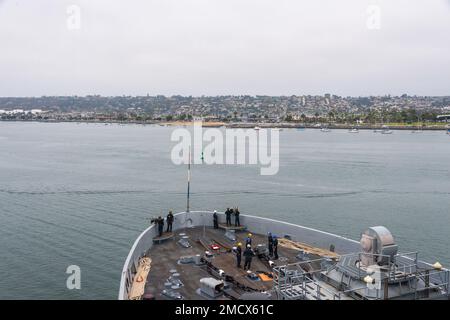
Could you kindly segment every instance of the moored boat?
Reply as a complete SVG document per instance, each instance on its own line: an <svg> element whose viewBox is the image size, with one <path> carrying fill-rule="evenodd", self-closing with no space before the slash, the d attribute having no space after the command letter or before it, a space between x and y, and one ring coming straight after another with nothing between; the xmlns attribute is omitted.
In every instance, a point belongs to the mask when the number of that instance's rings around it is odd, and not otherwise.
<svg viewBox="0 0 450 320"><path fill-rule="evenodd" d="M394 132L387 126L383 126L381 132L383 134L391 134Z"/></svg>

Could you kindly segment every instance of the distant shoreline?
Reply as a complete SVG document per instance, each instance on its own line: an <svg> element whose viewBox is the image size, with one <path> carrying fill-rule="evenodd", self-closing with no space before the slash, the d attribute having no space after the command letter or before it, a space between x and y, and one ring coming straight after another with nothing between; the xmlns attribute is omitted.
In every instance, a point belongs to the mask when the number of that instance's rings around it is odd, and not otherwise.
<svg viewBox="0 0 450 320"><path fill-rule="evenodd" d="M261 128L297 129L320 129L324 127L331 129L351 129L356 128L360 130L381 130L383 125L387 126L391 130L416 130L419 128L415 125L381 124L362 124L358 125L346 124L324 124L323 126L319 124L289 123L276 123L254 122L249 123L235 122L213 122L203 121L202 126L218 128L222 127L231 128L239 128L246 129L258 127ZM91 124L103 124L107 125L112 124L121 124L125 125L129 124L142 125L155 125L171 127L190 126L194 123L191 121L117 121L111 120L107 121L101 120L16 120L0 120L0 122L25 122L48 123L68 123ZM450 124L443 124L441 125L434 124L429 126L420 127L420 130L433 131L446 130L450 129Z"/></svg>

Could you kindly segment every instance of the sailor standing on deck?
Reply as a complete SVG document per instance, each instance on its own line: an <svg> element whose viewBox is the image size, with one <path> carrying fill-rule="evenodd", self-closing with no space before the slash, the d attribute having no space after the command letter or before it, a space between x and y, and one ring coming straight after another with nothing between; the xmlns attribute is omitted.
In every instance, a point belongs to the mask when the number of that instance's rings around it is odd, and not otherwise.
<svg viewBox="0 0 450 320"><path fill-rule="evenodd" d="M246 244L246 248L247 247L252 245L252 235L250 232L245 240Z"/></svg>
<svg viewBox="0 0 450 320"><path fill-rule="evenodd" d="M240 226L240 221L239 217L240 213L238 208L236 207L234 211L235 219L235 225L236 227Z"/></svg>
<svg viewBox="0 0 450 320"><path fill-rule="evenodd" d="M274 256L274 260L277 260L279 258L278 255L278 240L276 235L273 235L273 248Z"/></svg>
<svg viewBox="0 0 450 320"><path fill-rule="evenodd" d="M273 255L273 240L271 232L269 232L268 235L268 244L269 256L272 257Z"/></svg>
<svg viewBox="0 0 450 320"><path fill-rule="evenodd" d="M158 229L159 237L161 237L163 233L164 223L164 219L160 216L159 216L157 221L158 225Z"/></svg>
<svg viewBox="0 0 450 320"><path fill-rule="evenodd" d="M227 227L232 225L231 220L231 216L232 212L230 208L227 208L226 212L225 210L226 220L226 225Z"/></svg>
<svg viewBox="0 0 450 320"><path fill-rule="evenodd" d="M218 229L219 228L218 223L218 217L216 209L215 211L214 209L213 218L214 229Z"/></svg>
<svg viewBox="0 0 450 320"><path fill-rule="evenodd" d="M245 258L244 269L244 270L248 270L251 268L251 264L253 256L255 255L252 249L251 250L251 245L247 245L246 249L243 254Z"/></svg>
<svg viewBox="0 0 450 320"><path fill-rule="evenodd" d="M240 243L238 243L235 251L236 255L237 263L237 268L241 268L242 249L242 244Z"/></svg>
<svg viewBox="0 0 450 320"><path fill-rule="evenodd" d="M172 232L172 226L174 219L174 217L172 211L169 211L169 214L167 216L167 232Z"/></svg>

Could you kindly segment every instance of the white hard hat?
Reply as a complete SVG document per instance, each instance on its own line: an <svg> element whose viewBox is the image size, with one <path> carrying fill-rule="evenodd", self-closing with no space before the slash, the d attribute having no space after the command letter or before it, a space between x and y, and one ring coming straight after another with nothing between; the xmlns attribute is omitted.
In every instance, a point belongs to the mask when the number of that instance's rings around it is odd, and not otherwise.
<svg viewBox="0 0 450 320"><path fill-rule="evenodd" d="M214 209L214 213L217 213L216 209L215 211Z"/></svg>

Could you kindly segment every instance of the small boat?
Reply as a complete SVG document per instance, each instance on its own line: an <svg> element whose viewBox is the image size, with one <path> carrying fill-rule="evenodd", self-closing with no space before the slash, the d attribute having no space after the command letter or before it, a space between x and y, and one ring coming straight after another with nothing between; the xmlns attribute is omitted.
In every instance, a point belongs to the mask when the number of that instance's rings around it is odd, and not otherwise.
<svg viewBox="0 0 450 320"><path fill-rule="evenodd" d="M380 131L380 133L385 134L392 134L393 132L388 126L384 125L383 125Z"/></svg>
<svg viewBox="0 0 450 320"><path fill-rule="evenodd" d="M260 127L259 126L255 126L254 129L255 130L260 130Z"/></svg>
<svg viewBox="0 0 450 320"><path fill-rule="evenodd" d="M393 132L394 131L390 130L388 126L383 126L381 132L383 134L392 134Z"/></svg>
<svg viewBox="0 0 450 320"><path fill-rule="evenodd" d="M357 128L353 128L349 130L349 133L359 133L359 130Z"/></svg>
<svg viewBox="0 0 450 320"><path fill-rule="evenodd" d="M324 127L319 130L322 132L328 132L332 131L328 128Z"/></svg>

